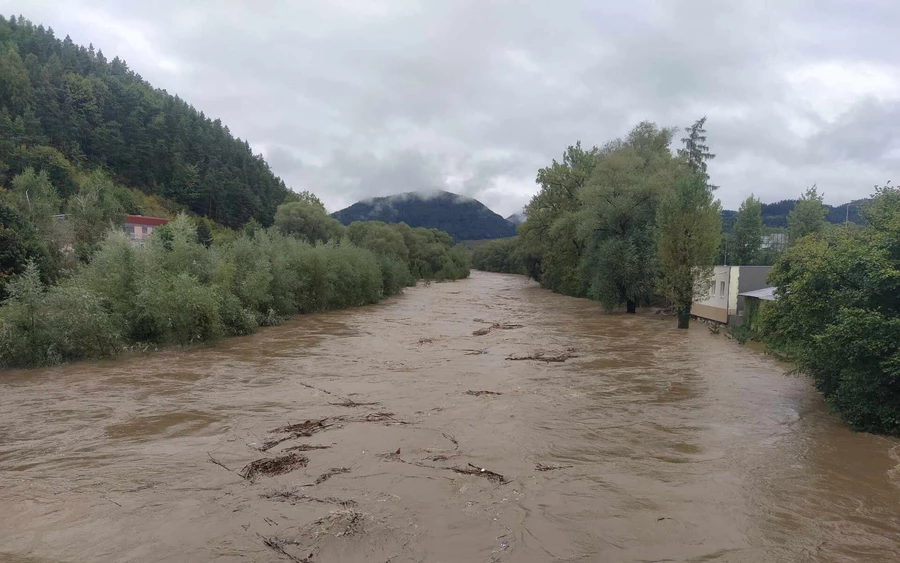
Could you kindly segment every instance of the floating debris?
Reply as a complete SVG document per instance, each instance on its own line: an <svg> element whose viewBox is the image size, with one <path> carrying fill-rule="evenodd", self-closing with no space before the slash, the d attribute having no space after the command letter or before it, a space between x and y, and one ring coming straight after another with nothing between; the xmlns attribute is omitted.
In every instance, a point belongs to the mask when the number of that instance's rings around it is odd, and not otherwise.
<svg viewBox="0 0 900 563"><path fill-rule="evenodd" d="M315 497L308 495L284 490L286 491L273 491L261 495L262 498L282 502L286 502L290 504L295 504L299 502L309 502L323 504L339 505L345 507L353 507L357 505L356 501L340 499L333 497Z"/></svg>
<svg viewBox="0 0 900 563"><path fill-rule="evenodd" d="M345 421L345 417L326 417L318 420L307 420L301 423L292 424L272 430L271 433L289 433L296 437L308 437L313 435L314 433L322 431L328 428Z"/></svg>
<svg viewBox="0 0 900 563"><path fill-rule="evenodd" d="M377 454L377 457L387 461L404 461L400 457L401 451L400 447L395 451L381 454Z"/></svg>
<svg viewBox="0 0 900 563"><path fill-rule="evenodd" d="M329 445L319 445L299 444L301 445L292 446L284 449L283 452L294 451L309 451L327 449L332 447Z"/></svg>
<svg viewBox="0 0 900 563"><path fill-rule="evenodd" d="M504 394L501 392L499 392L484 390L475 391L471 390L467 390L464 394L468 395L477 396L490 395L494 395L498 396Z"/></svg>
<svg viewBox="0 0 900 563"><path fill-rule="evenodd" d="M482 336L487 334L494 330L508 330L522 328L525 326L521 324L499 323L492 323L491 326L476 330L472 334L476 336Z"/></svg>
<svg viewBox="0 0 900 563"><path fill-rule="evenodd" d="M571 465L553 465L549 464L537 463L535 467L536 471L549 471L562 469L574 467Z"/></svg>
<svg viewBox="0 0 900 563"><path fill-rule="evenodd" d="M349 468L341 467L336 468L332 468L327 471L321 475L317 478L314 484L318 485L328 480L332 477L336 475L345 474L351 471Z"/></svg>
<svg viewBox="0 0 900 563"><path fill-rule="evenodd" d="M567 361L569 359L576 357L571 349L564 352L550 354L550 355L544 352L539 352L524 356L518 355L511 355L506 358L506 360L516 361L529 360L546 362L551 363L559 363Z"/></svg>
<svg viewBox="0 0 900 563"><path fill-rule="evenodd" d="M291 453L286 455L273 458L266 458L255 460L243 468L239 474L246 479L252 481L257 475L272 476L281 475L302 467L306 467L309 460L305 456L295 453Z"/></svg>
<svg viewBox="0 0 900 563"><path fill-rule="evenodd" d="M506 484L511 482L501 474L482 468L480 468L470 463L465 467L456 467L448 468L452 471L460 474L481 476L500 485Z"/></svg>
<svg viewBox="0 0 900 563"><path fill-rule="evenodd" d="M341 402L337 403L329 403L329 405L335 406L339 406L343 407L352 408L364 406L375 406L381 404L378 402L357 402L352 400L348 398Z"/></svg>
<svg viewBox="0 0 900 563"><path fill-rule="evenodd" d="M289 540L283 540L276 538L270 538L260 535L265 545L274 551L283 556L296 563L312 563L313 554L311 552L308 557L297 557L287 552L284 548L285 545L299 545L297 542Z"/></svg>
<svg viewBox="0 0 900 563"><path fill-rule="evenodd" d="M380 422L386 424L392 424L405 425L410 423L408 422L396 419L394 413L388 412L378 412L374 413L371 413L359 419L354 419L355 422Z"/></svg>

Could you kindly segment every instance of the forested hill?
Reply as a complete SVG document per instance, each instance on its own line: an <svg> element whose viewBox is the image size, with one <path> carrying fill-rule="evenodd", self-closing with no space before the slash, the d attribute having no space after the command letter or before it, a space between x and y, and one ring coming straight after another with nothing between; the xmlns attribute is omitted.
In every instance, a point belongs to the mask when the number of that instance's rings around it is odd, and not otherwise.
<svg viewBox="0 0 900 563"><path fill-rule="evenodd" d="M762 203L762 220L765 227L784 228L788 226L787 217L798 200L783 200L775 203ZM863 224L863 220L860 214L860 208L869 200L857 200L849 203L849 216L848 213L847 204L832 206L823 204L826 213L825 220L833 224L843 224L848 218L851 223ZM729 232L737 212L733 210L722 210L723 229Z"/></svg>
<svg viewBox="0 0 900 563"><path fill-rule="evenodd" d="M240 226L252 217L265 225L271 224L277 206L289 191L260 155L253 154L248 143L234 137L219 119L212 120L184 101L150 85L117 57L108 61L101 51L75 45L69 37L57 40L52 29L36 26L22 17L6 19L0 16L0 186L27 167L46 170L63 200L77 189L76 176L81 169L106 168L121 184L170 199L196 212L229 226Z"/></svg>
<svg viewBox="0 0 900 563"><path fill-rule="evenodd" d="M375 220L393 223L403 222L412 227L436 228L449 233L456 241L490 239L510 237L516 235L516 227L511 223L476 200L444 191L433 193L423 193L413 192L361 201L331 215L346 226L355 221L364 221Z"/></svg>

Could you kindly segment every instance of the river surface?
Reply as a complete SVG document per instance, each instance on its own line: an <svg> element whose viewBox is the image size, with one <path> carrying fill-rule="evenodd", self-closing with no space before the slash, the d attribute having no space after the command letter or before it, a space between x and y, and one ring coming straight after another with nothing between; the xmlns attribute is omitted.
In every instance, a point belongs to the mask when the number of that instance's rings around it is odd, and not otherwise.
<svg viewBox="0 0 900 563"><path fill-rule="evenodd" d="M627 561L828 562L900 561L900 441L848 431L825 407L806 379L785 375L785 365L696 324L688 331L676 331L673 317L604 315L596 303L552 294L521 277L476 272L466 281L417 287L372 307L298 317L290 322L208 348L166 351L106 361L0 374L0 561L23 563L56 562L306 561L313 562L623 562ZM255 460L292 456L283 474L241 477L240 470Z"/></svg>

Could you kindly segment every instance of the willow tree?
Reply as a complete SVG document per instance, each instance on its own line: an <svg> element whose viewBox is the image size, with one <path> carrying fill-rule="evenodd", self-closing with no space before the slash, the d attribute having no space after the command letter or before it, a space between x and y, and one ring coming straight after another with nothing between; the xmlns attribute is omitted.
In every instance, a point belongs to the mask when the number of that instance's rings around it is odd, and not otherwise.
<svg viewBox="0 0 900 563"><path fill-rule="evenodd" d="M674 188L665 198L660 207L657 219L659 234L659 262L663 284L671 293L679 328L688 329L692 304L695 298L703 295L708 289L708 281L712 273L721 229L721 205L714 199L705 179L700 173L685 171L675 183Z"/></svg>
<svg viewBox="0 0 900 563"><path fill-rule="evenodd" d="M616 140L606 145L600 153L591 179L578 195L582 204L579 214L580 234L584 241L582 271L590 284L589 296L598 300L609 310L625 303L627 313L634 313L637 306L649 302L654 290L658 271L657 260L655 218L659 201L669 185L675 162L669 149L673 131L644 121L634 128L625 139Z"/></svg>
<svg viewBox="0 0 900 563"><path fill-rule="evenodd" d="M585 151L579 142L572 146L568 147L561 162L554 160L551 165L538 171L536 182L542 187L526 208L527 221L519 228L524 253L531 257L527 262L530 276L541 283L543 287L568 295L585 296L586 284L580 275L579 264L583 250L583 244L578 235L574 213L580 208L577 194L590 178L594 168L598 151L596 147Z"/></svg>

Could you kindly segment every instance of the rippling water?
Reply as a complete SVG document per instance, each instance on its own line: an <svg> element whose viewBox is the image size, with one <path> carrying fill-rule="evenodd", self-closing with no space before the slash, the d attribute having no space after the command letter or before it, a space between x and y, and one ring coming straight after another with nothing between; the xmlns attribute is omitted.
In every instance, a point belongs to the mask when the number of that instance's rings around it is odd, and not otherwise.
<svg viewBox="0 0 900 563"><path fill-rule="evenodd" d="M310 561L317 562L598 561L898 561L900 555L900 441L847 431L824 407L806 379L784 376L785 367L756 351L709 333L703 325L677 332L672 317L602 315L596 303L550 294L521 277L476 273L469 280L412 289L375 307L298 317L290 323L204 349L164 351L150 355L0 375L0 562L126 561ZM289 451L308 457L308 465L280 475L244 480L237 472L253 460L281 456ZM328 417L321 430L308 437L270 431L284 425ZM572 358L559 362L506 359L541 353ZM472 335L495 322L524 325ZM301 453L290 449L304 444L328 447ZM261 453L265 441L287 439ZM465 391L491 391L503 394L472 396Z"/></svg>

